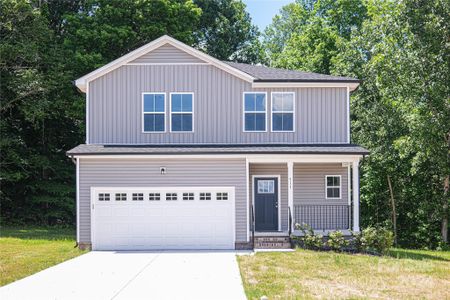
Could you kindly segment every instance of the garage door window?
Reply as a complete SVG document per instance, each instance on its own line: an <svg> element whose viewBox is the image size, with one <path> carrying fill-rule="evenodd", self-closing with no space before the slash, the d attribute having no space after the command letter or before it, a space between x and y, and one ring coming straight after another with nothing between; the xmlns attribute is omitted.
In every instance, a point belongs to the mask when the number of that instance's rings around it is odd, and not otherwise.
<svg viewBox="0 0 450 300"><path fill-rule="evenodd" d="M132 196L132 200L135 201L143 201L144 196L143 193L133 193Z"/></svg>
<svg viewBox="0 0 450 300"><path fill-rule="evenodd" d="M126 201L127 199L127 194L125 193L116 193L115 196L115 200L118 201Z"/></svg>
<svg viewBox="0 0 450 300"><path fill-rule="evenodd" d="M194 200L194 193L183 193L183 200L188 200L190 201Z"/></svg>
<svg viewBox="0 0 450 300"><path fill-rule="evenodd" d="M160 193L149 193L149 200L152 201L160 201Z"/></svg>
<svg viewBox="0 0 450 300"><path fill-rule="evenodd" d="M206 193L202 192L204 193L200 193L200 200L211 200L211 193Z"/></svg>
<svg viewBox="0 0 450 300"><path fill-rule="evenodd" d="M166 193L166 201L176 201L177 199L177 193Z"/></svg>
<svg viewBox="0 0 450 300"><path fill-rule="evenodd" d="M228 200L228 193L226 192L220 192L216 194L216 200Z"/></svg>
<svg viewBox="0 0 450 300"><path fill-rule="evenodd" d="M110 201L110 194L108 193L99 193L98 198L99 201Z"/></svg>

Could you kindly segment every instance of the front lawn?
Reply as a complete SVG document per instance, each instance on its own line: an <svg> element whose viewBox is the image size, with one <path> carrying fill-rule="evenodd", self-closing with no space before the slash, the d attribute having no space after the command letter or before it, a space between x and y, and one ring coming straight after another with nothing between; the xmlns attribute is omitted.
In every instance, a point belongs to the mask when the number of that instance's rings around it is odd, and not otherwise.
<svg viewBox="0 0 450 300"><path fill-rule="evenodd" d="M30 228L22 229L16 228L2 227L0 230L0 286L4 285L32 274L69 259L85 253L85 251L81 251L75 248L75 229L45 228Z"/></svg>
<svg viewBox="0 0 450 300"><path fill-rule="evenodd" d="M298 249L294 252L288 252L256 253L255 255L239 256L238 259L246 293L249 299L259 299L264 295L271 299L312 299L316 298L335 299L359 299L363 298L402 299L450 299L450 251L444 252L395 249L391 251L389 257L379 257L359 254L355 255L330 252L317 252Z"/></svg>

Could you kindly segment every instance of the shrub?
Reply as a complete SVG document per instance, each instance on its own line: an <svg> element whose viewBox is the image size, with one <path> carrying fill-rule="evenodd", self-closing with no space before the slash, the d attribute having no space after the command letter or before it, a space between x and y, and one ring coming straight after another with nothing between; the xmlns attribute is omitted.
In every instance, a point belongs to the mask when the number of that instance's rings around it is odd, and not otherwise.
<svg viewBox="0 0 450 300"><path fill-rule="evenodd" d="M386 254L389 249L393 246L394 237L392 232L386 228L378 227L380 228L372 227L368 227L360 233L353 233L353 244L358 251L367 252L376 252L380 254Z"/></svg>
<svg viewBox="0 0 450 300"><path fill-rule="evenodd" d="M343 233L340 231L335 231L329 234L329 238L327 242L328 247L335 251L342 251L345 246L346 248L349 244L347 240L344 237Z"/></svg>
<svg viewBox="0 0 450 300"><path fill-rule="evenodd" d="M321 235L316 235L313 230L312 227L307 224L302 223L304 224L296 224L295 226L297 230L301 230L303 234L303 236L297 238L302 242L304 248L314 250L318 250L323 248L323 236Z"/></svg>

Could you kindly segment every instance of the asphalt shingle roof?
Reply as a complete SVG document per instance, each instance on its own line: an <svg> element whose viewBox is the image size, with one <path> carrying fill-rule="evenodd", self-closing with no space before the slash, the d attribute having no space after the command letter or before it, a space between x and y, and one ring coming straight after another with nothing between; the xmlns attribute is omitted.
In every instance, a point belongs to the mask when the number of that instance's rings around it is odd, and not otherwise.
<svg viewBox="0 0 450 300"><path fill-rule="evenodd" d="M169 145L165 146L141 145L104 145L82 144L67 152L68 156L79 155L112 155L129 154L133 155L144 154L152 155L201 154L353 154L366 155L370 152L362 147L357 145L349 144L335 145L337 144L325 145L199 145L194 146L190 145Z"/></svg>
<svg viewBox="0 0 450 300"><path fill-rule="evenodd" d="M360 82L357 78L345 77L328 75L316 73L297 71L284 69L274 68L258 65L254 65L239 63L225 61L223 62L256 78L255 82L351 82L356 83Z"/></svg>

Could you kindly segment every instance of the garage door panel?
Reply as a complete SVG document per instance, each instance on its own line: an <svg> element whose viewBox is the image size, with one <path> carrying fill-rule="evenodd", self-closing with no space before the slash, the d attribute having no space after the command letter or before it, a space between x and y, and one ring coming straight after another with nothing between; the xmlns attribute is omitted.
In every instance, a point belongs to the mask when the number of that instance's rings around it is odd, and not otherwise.
<svg viewBox="0 0 450 300"><path fill-rule="evenodd" d="M91 195L95 204L93 212L93 249L98 250L144 250L167 249L234 249L234 188L226 187L215 189L207 187L194 188L166 188L161 189L153 188L93 188ZM172 197L170 201L166 200L166 193L177 197ZM120 201L116 200L115 193L123 196ZM225 200L221 200L222 193L226 193ZM105 201L108 197L109 201Z"/></svg>

